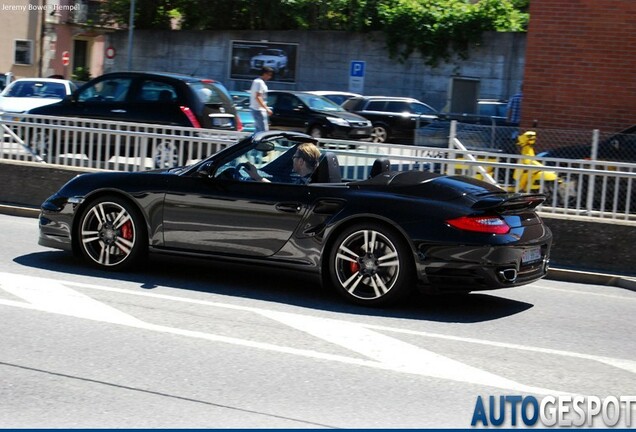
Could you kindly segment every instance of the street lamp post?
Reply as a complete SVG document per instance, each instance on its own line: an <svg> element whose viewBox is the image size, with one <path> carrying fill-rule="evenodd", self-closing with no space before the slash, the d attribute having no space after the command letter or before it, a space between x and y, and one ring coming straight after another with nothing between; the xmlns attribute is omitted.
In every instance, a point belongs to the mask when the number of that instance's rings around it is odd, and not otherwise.
<svg viewBox="0 0 636 432"><path fill-rule="evenodd" d="M132 51L134 32L134 18L135 4L135 0L131 0L130 8L129 21L129 25L127 55L127 70L132 70Z"/></svg>

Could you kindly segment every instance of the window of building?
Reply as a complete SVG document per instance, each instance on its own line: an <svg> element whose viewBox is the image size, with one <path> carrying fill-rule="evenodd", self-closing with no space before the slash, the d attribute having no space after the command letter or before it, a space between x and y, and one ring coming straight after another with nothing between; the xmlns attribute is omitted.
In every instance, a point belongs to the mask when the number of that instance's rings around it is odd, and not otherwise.
<svg viewBox="0 0 636 432"><path fill-rule="evenodd" d="M31 65L33 62L33 40L14 40L14 64L19 65Z"/></svg>

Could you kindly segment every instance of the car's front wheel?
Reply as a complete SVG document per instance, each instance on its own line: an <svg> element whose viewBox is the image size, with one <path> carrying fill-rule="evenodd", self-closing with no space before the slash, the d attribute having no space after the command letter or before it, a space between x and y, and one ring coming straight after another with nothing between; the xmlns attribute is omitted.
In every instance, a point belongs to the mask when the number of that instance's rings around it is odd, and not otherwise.
<svg viewBox="0 0 636 432"><path fill-rule="evenodd" d="M77 230L78 245L81 253L90 263L102 268L117 270L128 268L144 256L147 250L146 232L142 219L137 210L127 201L117 196L103 196L88 204L81 214Z"/></svg>
<svg viewBox="0 0 636 432"><path fill-rule="evenodd" d="M321 138L325 136L324 132L322 128L318 126L314 126L310 128L309 133L313 138Z"/></svg>
<svg viewBox="0 0 636 432"><path fill-rule="evenodd" d="M377 143L383 143L387 141L389 136L389 133L388 128L383 125L374 125L373 128L371 136L371 141Z"/></svg>
<svg viewBox="0 0 636 432"><path fill-rule="evenodd" d="M362 224L349 227L339 234L335 241L329 257L329 269L331 280L337 291L350 302L367 306L382 306L397 302L411 293L413 286L413 278L414 274L412 257L409 249L404 240L392 230L378 224Z"/></svg>

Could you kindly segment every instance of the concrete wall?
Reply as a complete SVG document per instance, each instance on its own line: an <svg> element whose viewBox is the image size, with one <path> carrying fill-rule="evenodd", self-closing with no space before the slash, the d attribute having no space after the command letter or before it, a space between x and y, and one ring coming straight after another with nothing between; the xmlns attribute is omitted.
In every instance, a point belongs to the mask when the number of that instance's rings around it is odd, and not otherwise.
<svg viewBox="0 0 636 432"><path fill-rule="evenodd" d="M193 74L220 80L230 89L239 90L249 88L250 80L230 80L231 41L263 41L298 44L298 65L295 84L270 83L270 89L317 90L348 90L350 61L366 61L366 67L363 93L415 97L439 109L447 104L450 82L453 77L473 78L480 81L480 98L508 98L516 92L523 77L526 34L520 33L487 33L481 44L472 46L468 60L458 58L434 68L426 65L417 52L403 64L389 58L382 33L352 33L332 31L233 31L222 32L204 31L155 31L141 30L134 33L132 69ZM109 35L106 45L112 45L118 53L111 64L105 64L104 72L123 70L127 68L127 55L128 33L117 32Z"/></svg>
<svg viewBox="0 0 636 432"><path fill-rule="evenodd" d="M553 231L554 241L551 259L551 266L559 268L636 276L636 251L633 247L636 241L636 230L631 226L607 223L583 222L545 217L544 221ZM29 162L0 161L0 204L11 204L29 207L39 207L42 202L56 191L66 182L87 169L76 169Z"/></svg>

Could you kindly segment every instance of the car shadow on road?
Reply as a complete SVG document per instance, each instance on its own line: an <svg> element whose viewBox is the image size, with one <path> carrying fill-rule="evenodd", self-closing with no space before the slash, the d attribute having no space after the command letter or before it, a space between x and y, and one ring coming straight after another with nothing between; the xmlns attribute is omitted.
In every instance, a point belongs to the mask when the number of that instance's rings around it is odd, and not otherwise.
<svg viewBox="0 0 636 432"><path fill-rule="evenodd" d="M322 287L317 278L301 272L268 267L153 254L147 262L138 268L123 272L111 272L90 267L82 260L69 253L60 251L46 251L15 257L14 262L27 267L79 276L84 276L139 284L139 288L150 290L161 287L209 293L219 295L292 305L305 308L345 314L459 323L470 323L494 320L520 313L533 307L531 304L498 296L496 291L458 295L433 295L415 294L406 302L387 308L373 308L358 306L347 303L331 289ZM97 280L91 283L98 285L101 281Z"/></svg>

